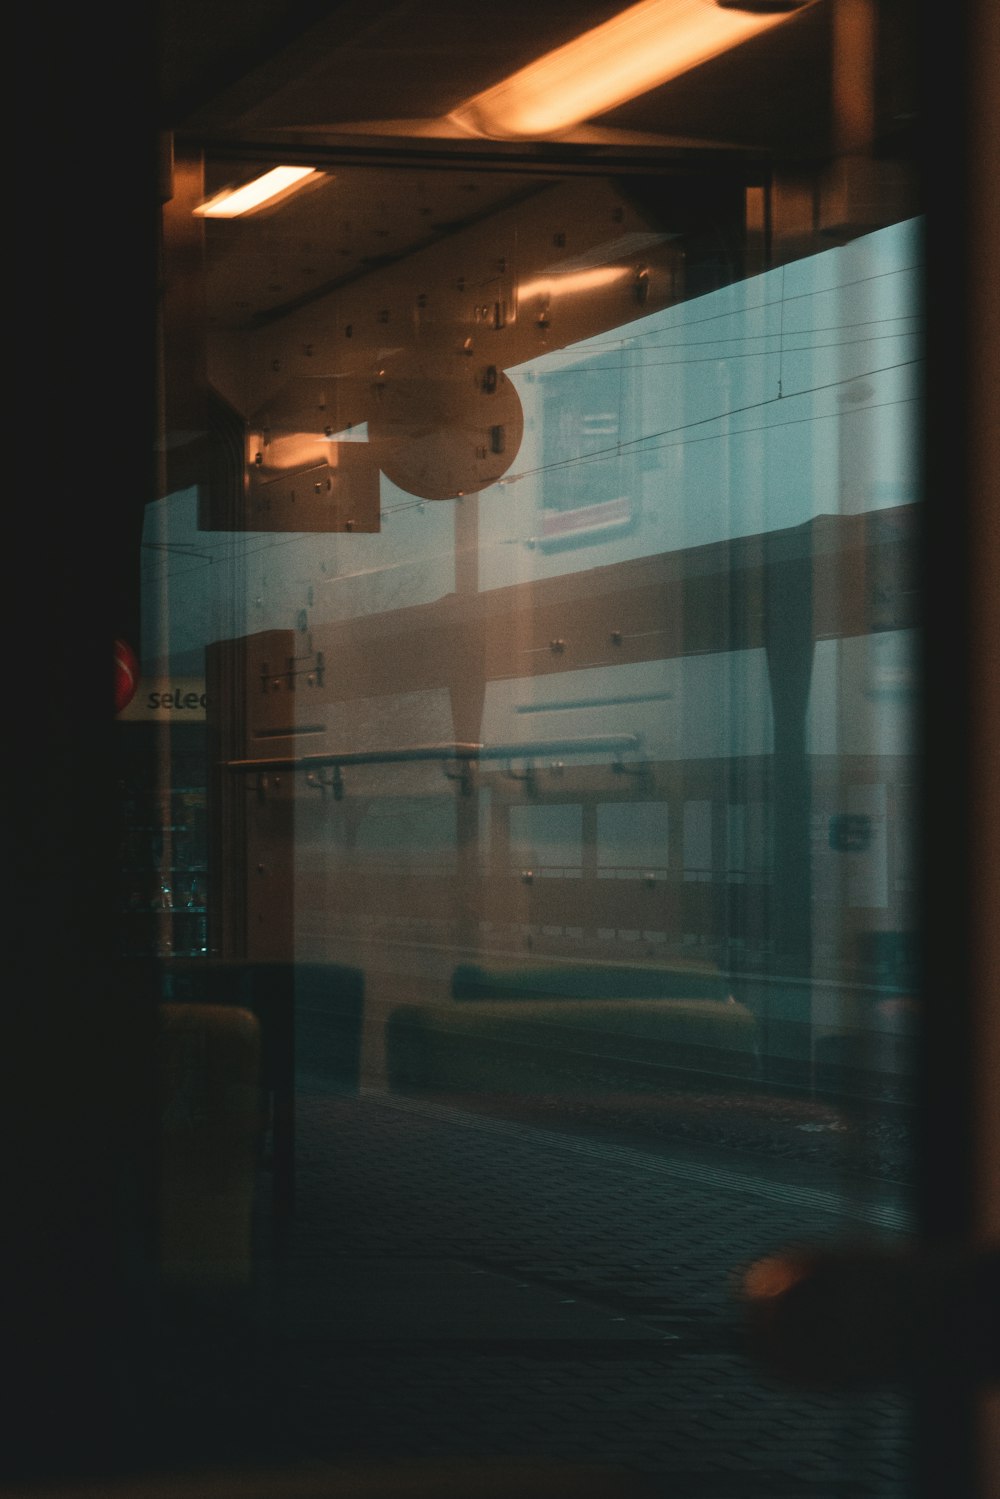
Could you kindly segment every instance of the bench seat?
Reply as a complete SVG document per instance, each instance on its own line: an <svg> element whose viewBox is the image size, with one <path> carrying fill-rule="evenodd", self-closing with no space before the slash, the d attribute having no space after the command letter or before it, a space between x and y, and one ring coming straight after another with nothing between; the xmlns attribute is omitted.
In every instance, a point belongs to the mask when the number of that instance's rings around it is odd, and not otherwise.
<svg viewBox="0 0 1000 1499"><path fill-rule="evenodd" d="M395 1089L522 1093L649 1086L670 1072L690 1072L745 1078L757 1075L758 1031L754 1014L728 994L723 975L710 969L603 968L599 966L525 968L466 965L455 970L450 1001L401 1005L390 1015L387 1036L388 1081Z"/></svg>

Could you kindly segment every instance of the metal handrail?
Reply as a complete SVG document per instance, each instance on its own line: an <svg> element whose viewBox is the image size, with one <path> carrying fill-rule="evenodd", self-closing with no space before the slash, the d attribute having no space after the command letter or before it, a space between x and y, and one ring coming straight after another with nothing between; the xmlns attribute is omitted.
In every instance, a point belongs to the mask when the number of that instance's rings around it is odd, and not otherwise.
<svg viewBox="0 0 1000 1499"><path fill-rule="evenodd" d="M463 761L506 760L594 752L623 752L639 750L641 741L637 734L580 736L576 738L546 741L530 741L491 745L469 742L457 742L410 746L383 750L314 752L298 755L243 758L223 762L223 768L236 772L267 772L308 770L326 766L341 767L351 765L438 761Z"/></svg>

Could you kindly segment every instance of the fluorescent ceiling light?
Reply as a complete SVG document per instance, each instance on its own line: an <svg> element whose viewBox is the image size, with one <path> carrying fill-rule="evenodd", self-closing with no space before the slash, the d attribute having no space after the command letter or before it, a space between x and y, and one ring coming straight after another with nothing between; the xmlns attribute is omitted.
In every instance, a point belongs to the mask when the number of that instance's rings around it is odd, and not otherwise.
<svg viewBox="0 0 1000 1499"><path fill-rule="evenodd" d="M597 267L573 272L544 275L529 282L519 284L517 289L519 301L538 296L547 296L595 290L621 280L629 274L628 267Z"/></svg>
<svg viewBox="0 0 1000 1499"><path fill-rule="evenodd" d="M816 0L787 0L786 9L754 8L754 0L746 0L747 9L711 0L642 0L617 16L541 58L460 106L448 117L469 134L498 139L547 137L609 110L787 20L788 16Z"/></svg>
<svg viewBox="0 0 1000 1499"><path fill-rule="evenodd" d="M304 185L307 180L321 176L312 167L278 166L239 188L228 188L217 194L193 211L200 216L216 218L232 218L249 213L284 196Z"/></svg>

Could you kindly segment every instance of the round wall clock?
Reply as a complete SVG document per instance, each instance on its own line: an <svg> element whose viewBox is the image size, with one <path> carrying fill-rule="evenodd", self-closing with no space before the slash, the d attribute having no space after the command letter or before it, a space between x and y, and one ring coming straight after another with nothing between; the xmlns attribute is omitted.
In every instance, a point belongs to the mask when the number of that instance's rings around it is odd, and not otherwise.
<svg viewBox="0 0 1000 1499"><path fill-rule="evenodd" d="M373 382L373 399L367 428L372 456L389 479L405 492L427 500L443 500L480 491L497 481L507 471L520 446L523 434L523 411L517 391L503 371L462 352L434 356L400 353L379 363Z"/></svg>

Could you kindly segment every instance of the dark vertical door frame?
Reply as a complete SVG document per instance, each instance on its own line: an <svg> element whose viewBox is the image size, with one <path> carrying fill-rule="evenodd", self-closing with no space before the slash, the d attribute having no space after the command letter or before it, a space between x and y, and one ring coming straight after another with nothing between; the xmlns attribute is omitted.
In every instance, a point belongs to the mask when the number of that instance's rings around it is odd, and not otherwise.
<svg viewBox="0 0 1000 1499"><path fill-rule="evenodd" d="M151 113L153 50L149 12L117 15L114 46L90 13L40 6L19 13L19 70L37 81L46 105L29 111L19 145L20 191L9 240L19 254L16 304L31 333L11 343L20 477L3 528L12 614L7 628L9 704L6 802L14 829L7 862L17 893L8 911L3 1018L15 1184L8 1199L6 1249L17 1257L9 1301L16 1325L5 1339L13 1371L3 1461L31 1478L105 1472L130 1459L129 1436L143 1393L151 1244L149 1079L153 1073L149 974L116 963L117 812L112 641L121 635L140 651L139 568L143 513L153 486L157 173Z"/></svg>
<svg viewBox="0 0 1000 1499"><path fill-rule="evenodd" d="M972 908L973 993L970 1026L974 1061L972 1134L973 1182L971 1237L976 1249L1000 1247L1000 881L1000 275L998 271L1000 221L1000 9L989 0L976 0L968 7L976 45L970 56L967 84L970 150L973 179L966 205L970 295L969 324L975 335L970 360L970 524L975 540L972 573L972 741L970 757L973 792L971 858L975 879ZM1000 1391L996 1387L980 1397L973 1415L981 1499L1000 1497Z"/></svg>
<svg viewBox="0 0 1000 1499"><path fill-rule="evenodd" d="M991 0L971 0L945 16L933 2L922 6L923 159L926 193L924 536L921 587L924 613L923 840L921 913L923 990L918 1142L920 1231L926 1246L972 1248L1000 1240L1000 1208L996 1183L1000 1131L993 1103L1000 1064L998 1031L1000 760L998 748L1000 541L997 519L1000 423L997 294L998 91L999 15ZM949 1367L931 1376L918 1397L916 1474L921 1496L994 1496L982 1420L983 1391L964 1387L960 1371Z"/></svg>

